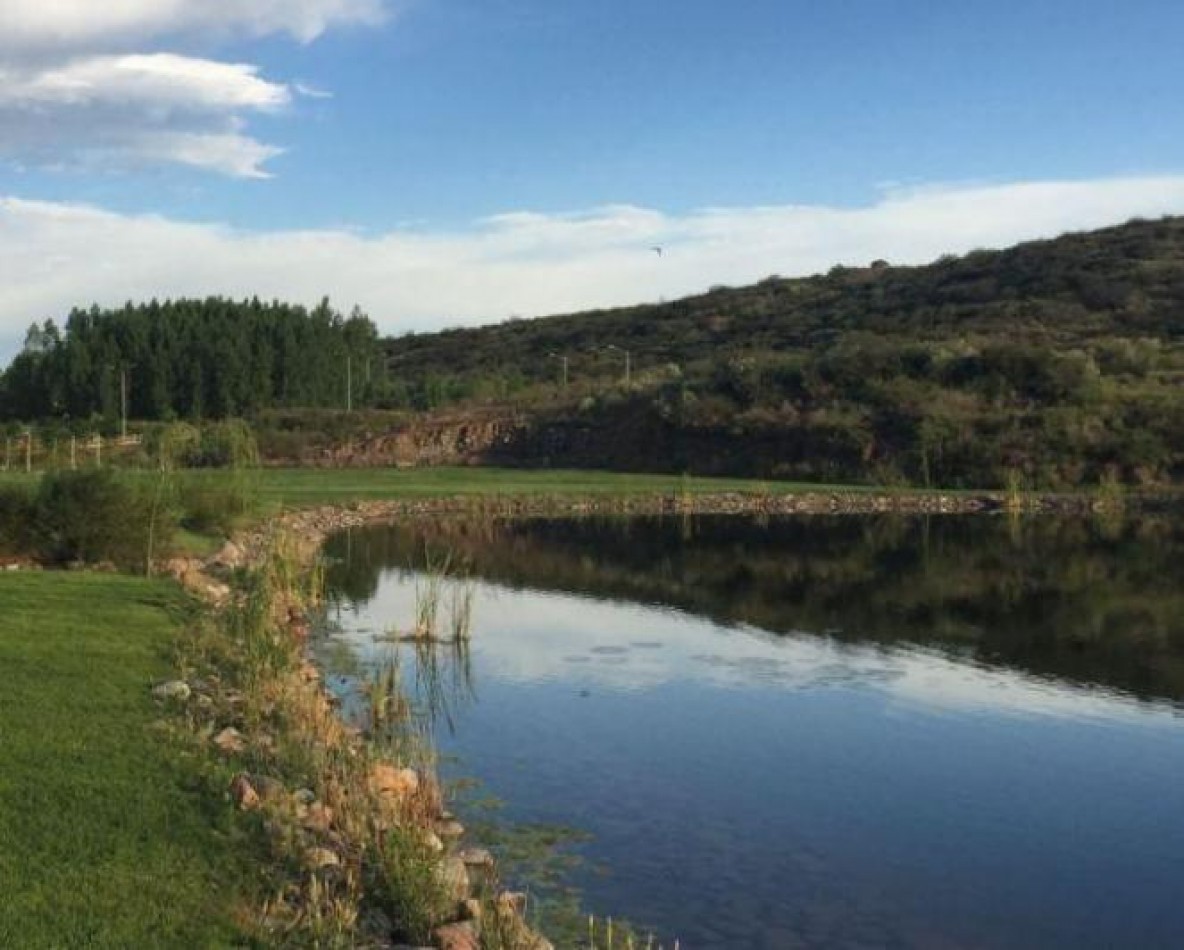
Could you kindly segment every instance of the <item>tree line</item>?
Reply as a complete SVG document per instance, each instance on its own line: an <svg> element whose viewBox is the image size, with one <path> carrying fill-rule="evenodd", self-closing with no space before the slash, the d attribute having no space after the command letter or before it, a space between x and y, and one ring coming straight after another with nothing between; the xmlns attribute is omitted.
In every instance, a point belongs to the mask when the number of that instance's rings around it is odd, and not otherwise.
<svg viewBox="0 0 1184 950"><path fill-rule="evenodd" d="M375 324L357 309L345 316L324 300L312 309L285 303L212 297L125 305L117 309L75 309L60 328L52 319L30 327L22 350L0 377L0 421L52 421L82 425L127 416L139 420L216 419L251 415L264 409L300 407L333 408L372 404L385 387L384 360Z"/></svg>

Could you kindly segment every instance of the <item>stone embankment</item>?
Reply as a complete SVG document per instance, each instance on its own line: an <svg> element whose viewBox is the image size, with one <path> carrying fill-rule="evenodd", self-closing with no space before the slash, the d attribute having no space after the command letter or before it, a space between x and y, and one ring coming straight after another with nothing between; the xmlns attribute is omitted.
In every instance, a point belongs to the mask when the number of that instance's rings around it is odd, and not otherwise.
<svg viewBox="0 0 1184 950"><path fill-rule="evenodd" d="M552 944L526 924L524 895L499 889L495 859L487 850L464 846L465 828L446 808L439 784L432 771L385 759L337 715L334 699L323 686L320 672L303 652L310 618L296 598L280 597L271 606L275 629L303 658L290 672L270 671L260 691L281 725L261 726L258 710L247 710L253 699L234 681L215 670L155 685L153 695L160 703L182 707L212 752L237 770L227 792L240 811L259 815L276 851L319 883L306 891L300 883L261 914L269 931L283 933L323 914L326 895L345 895L365 909L369 903L356 882L367 878L367 855L382 851L384 836L393 829L414 841L412 860L424 861L436 883L425 892L422 912L431 916L431 950L479 950L485 929L504 950L553 950ZM295 562L310 564L327 532L393 515L388 506L364 506L359 509L328 508L286 515L235 541L227 542L213 558L170 560L168 570L179 582L210 604L216 615L233 609L242 596L233 584L234 572L265 566L277 534L295 545ZM308 757L336 763L310 787L288 787L277 748L302 742ZM399 929L381 910L370 908L355 923L361 945L400 950L421 950L391 939ZM340 908L336 896L327 903Z"/></svg>
<svg viewBox="0 0 1184 950"><path fill-rule="evenodd" d="M236 544L213 558L214 567L237 567L236 560L254 558L277 529L295 538L310 557L331 533L342 530L406 518L451 515L478 517L533 517L625 514L638 515L843 515L889 514L918 515L1023 513L1028 514L1088 514L1112 508L1112 503L1084 495L1028 494L1018 501L1000 492L962 493L807 490L789 493L765 492L728 492L593 496L501 495L459 496L429 499L364 501L344 506L328 505L291 512L238 539Z"/></svg>

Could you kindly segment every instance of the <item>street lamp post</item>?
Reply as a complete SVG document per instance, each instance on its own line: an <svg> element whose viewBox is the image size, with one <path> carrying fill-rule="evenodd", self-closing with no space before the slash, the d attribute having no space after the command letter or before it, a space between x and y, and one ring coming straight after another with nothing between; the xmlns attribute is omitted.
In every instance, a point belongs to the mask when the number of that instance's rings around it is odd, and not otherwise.
<svg viewBox="0 0 1184 950"><path fill-rule="evenodd" d="M122 363L118 366L120 374L120 405L121 427L121 441L126 443L127 437L128 391L128 383L127 374L129 368L134 368L135 364L126 364ZM112 370L116 368L114 364L106 364L107 368Z"/></svg>
<svg viewBox="0 0 1184 950"><path fill-rule="evenodd" d="M631 351L622 347L613 344L609 344L604 348L607 350L617 351L623 353L625 360L625 371L624 380L626 386L630 385L631 379Z"/></svg>
<svg viewBox="0 0 1184 950"><path fill-rule="evenodd" d="M562 371L562 385L565 392L568 388L569 376L569 357L551 352L547 354L548 358L557 359L561 361Z"/></svg>

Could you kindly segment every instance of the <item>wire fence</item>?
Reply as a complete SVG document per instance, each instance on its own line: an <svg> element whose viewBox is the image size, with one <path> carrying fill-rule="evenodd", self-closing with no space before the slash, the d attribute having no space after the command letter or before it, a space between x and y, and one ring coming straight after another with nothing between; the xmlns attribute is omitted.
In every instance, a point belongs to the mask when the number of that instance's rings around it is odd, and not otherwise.
<svg viewBox="0 0 1184 950"><path fill-rule="evenodd" d="M29 432L20 435L4 437L0 462L0 470L7 472L37 472L125 465L139 458L141 454L142 436L133 434L109 437L97 434L44 439Z"/></svg>

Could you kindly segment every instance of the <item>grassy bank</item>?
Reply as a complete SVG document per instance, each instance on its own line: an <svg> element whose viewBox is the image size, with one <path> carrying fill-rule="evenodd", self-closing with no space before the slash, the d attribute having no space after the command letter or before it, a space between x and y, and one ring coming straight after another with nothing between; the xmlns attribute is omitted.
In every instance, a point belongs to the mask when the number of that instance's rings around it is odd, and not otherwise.
<svg viewBox="0 0 1184 950"><path fill-rule="evenodd" d="M747 479L706 478L580 470L535 470L445 467L413 469L355 469L269 468L253 473L260 498L272 508L281 504L289 507L368 500L487 495L549 495L564 496L678 494L684 493L825 491L832 489L855 492L875 491L875 487L776 482ZM40 476L21 472L0 472L0 485L31 484ZM216 484L227 477L220 469L186 473L188 477Z"/></svg>
<svg viewBox="0 0 1184 950"><path fill-rule="evenodd" d="M245 902L242 891L249 876L232 836L229 807L194 789L196 767L154 723L161 714L149 692L149 683L170 673L170 652L180 626L183 602L172 584L104 574L21 573L0 576L0 666L5 674L0 691L0 893L0 947L224 946L236 937L235 914Z"/></svg>

